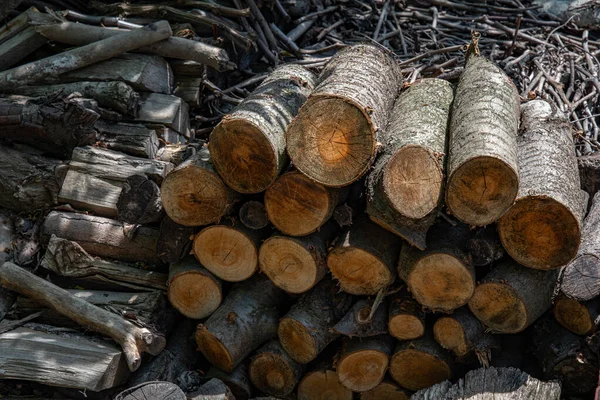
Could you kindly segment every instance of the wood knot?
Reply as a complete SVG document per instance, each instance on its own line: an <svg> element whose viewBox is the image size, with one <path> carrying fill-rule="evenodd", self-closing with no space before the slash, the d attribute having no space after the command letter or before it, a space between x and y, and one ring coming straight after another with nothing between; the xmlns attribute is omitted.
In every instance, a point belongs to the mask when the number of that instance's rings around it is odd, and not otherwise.
<svg viewBox="0 0 600 400"><path fill-rule="evenodd" d="M226 319L228 323L232 324L236 322L237 314L234 312L230 312L226 315Z"/></svg>

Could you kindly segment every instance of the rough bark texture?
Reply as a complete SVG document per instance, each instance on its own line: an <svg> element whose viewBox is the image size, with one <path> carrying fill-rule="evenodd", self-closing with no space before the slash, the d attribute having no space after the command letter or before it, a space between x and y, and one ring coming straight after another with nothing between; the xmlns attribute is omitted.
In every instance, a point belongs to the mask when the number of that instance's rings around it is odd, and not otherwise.
<svg viewBox="0 0 600 400"><path fill-rule="evenodd" d="M375 310L373 310L374 300L361 299L357 301L349 312L344 315L340 321L333 326L332 331L339 334L350 337L371 337L388 333L388 303L385 301L377 305Z"/></svg>
<svg viewBox="0 0 600 400"><path fill-rule="evenodd" d="M288 126L315 86L316 78L313 73L300 66L290 64L278 68L265 79L232 113L225 116L216 128L212 131L209 144L215 168L227 184L235 190L242 193L259 193L271 185L288 162L285 133Z"/></svg>
<svg viewBox="0 0 600 400"><path fill-rule="evenodd" d="M524 104L521 108L521 132L518 138L519 173L521 182L516 202L500 220L498 226L500 237L505 248L514 260L530 268L545 269L557 268L565 265L576 256L581 240L582 223L588 200L582 195L570 126L554 107L542 100L535 100Z"/></svg>
<svg viewBox="0 0 600 400"><path fill-rule="evenodd" d="M114 400L134 400L142 398L146 399L150 399L177 400L186 400L186 396L182 390L175 384L168 382L147 382L127 389L116 396Z"/></svg>
<svg viewBox="0 0 600 400"><path fill-rule="evenodd" d="M473 55L468 60L457 87L450 126L449 155L447 168L448 178L446 190L446 203L452 214L465 223L478 226L490 224L500 218L512 204L517 194L519 183L517 156L517 133L519 117L519 98L517 90L509 77L489 60Z"/></svg>
<svg viewBox="0 0 600 400"><path fill-rule="evenodd" d="M466 243L469 237L469 228L461 223L456 226L443 222L432 228L428 234L428 246L426 250L421 251L407 244L403 244L398 267L398 274L406 282L411 293L420 304L434 311L450 312L466 304L471 297L475 288L475 271L465 251Z"/></svg>
<svg viewBox="0 0 600 400"><path fill-rule="evenodd" d="M29 26L31 13L39 13L38 9L34 7L30 7L25 11L20 14L0 27L0 43L4 43L8 40L24 30ZM3 3L0 9L0 15L2 15L2 20L4 20L8 13L17 7L21 1L17 0L11 0Z"/></svg>
<svg viewBox="0 0 600 400"><path fill-rule="evenodd" d="M435 340L444 348L451 351L458 357L462 357L472 352L476 352L489 360L487 354L489 350L488 345L492 343L486 336L485 329L481 322L465 307L455 311L452 315L444 316L438 319L433 326L433 332Z"/></svg>
<svg viewBox="0 0 600 400"><path fill-rule="evenodd" d="M390 299L388 326L389 334L399 340L405 340L416 339L422 336L425 332L425 313L422 307L406 290L402 290Z"/></svg>
<svg viewBox="0 0 600 400"><path fill-rule="evenodd" d="M561 325L575 334L588 336L595 332L600 321L600 299L596 298L589 301L581 302L567 297L563 295L558 297L555 301L553 311L555 318Z"/></svg>
<svg viewBox="0 0 600 400"><path fill-rule="evenodd" d="M295 167L314 180L328 186L339 187L347 185L359 179L367 170L373 161L377 150L377 143L381 141L381 131L387 126L395 98L398 92L401 74L390 54L380 47L366 44L358 44L338 52L322 71L319 78L319 84L290 126L287 132L288 151Z"/></svg>
<svg viewBox="0 0 600 400"><path fill-rule="evenodd" d="M325 348L340 335L330 329L348 312L352 305L352 296L339 291L334 281L330 279L325 279L317 284L313 289L301 297L281 320L279 324L278 333L279 339L283 347L294 360L303 363L307 363L315 359Z"/></svg>
<svg viewBox="0 0 600 400"><path fill-rule="evenodd" d="M224 372L213 366L207 372L206 376L210 378L217 378L227 385L237 400L245 400L249 399L252 393L252 389L248 373L248 362L242 362L230 373Z"/></svg>
<svg viewBox="0 0 600 400"><path fill-rule="evenodd" d="M558 274L557 270L536 270L524 267L511 260L506 260L487 274L477 287L469 303L469 308L473 313L488 329L495 333L516 333L522 331L530 325L552 306L552 299Z"/></svg>
<svg viewBox="0 0 600 400"><path fill-rule="evenodd" d="M285 305L285 299L284 292L277 288L266 278L255 276L239 284L232 289L222 304L205 323L198 325L196 333L196 339L199 349L210 363L225 371L230 372L248 355L262 344L276 335L281 310Z"/></svg>
<svg viewBox="0 0 600 400"><path fill-rule="evenodd" d="M302 377L305 366L293 360L285 351L277 340L271 340L259 349L249 365L249 375L252 382L259 390L270 395L282 397L290 395Z"/></svg>
<svg viewBox="0 0 600 400"><path fill-rule="evenodd" d="M495 226L488 226L477 230L473 237L468 240L466 245L466 249L474 266L484 266L489 265L499 260L504 256L505 252Z"/></svg>
<svg viewBox="0 0 600 400"><path fill-rule="evenodd" d="M117 219L121 221L136 224L148 224L160 221L164 217L161 199L160 198L160 189L156 183L142 175L132 175L125 180L121 192L117 201Z"/></svg>
<svg viewBox="0 0 600 400"><path fill-rule="evenodd" d="M339 382L345 387L356 392L363 392L372 389L381 383L387 370L393 347L393 338L387 334L368 338L356 338L345 341L339 355L337 367L337 373Z"/></svg>
<svg viewBox="0 0 600 400"><path fill-rule="evenodd" d="M108 149L121 152L135 156L153 159L157 158L160 144L155 130L149 129L142 125L121 123L115 124L110 124L100 120L95 123L94 127L98 132L97 137L98 141L102 143L102 146ZM162 161L171 161L167 159L159 159Z"/></svg>
<svg viewBox="0 0 600 400"><path fill-rule="evenodd" d="M383 380L379 385L372 389L368 391L360 393L359 400L377 400L381 399L390 400L409 400L410 396L410 392L399 387L397 384L390 380Z"/></svg>
<svg viewBox="0 0 600 400"><path fill-rule="evenodd" d="M600 189L600 154L594 154L578 157L577 159L579 171L581 186L590 196L590 200Z"/></svg>
<svg viewBox="0 0 600 400"><path fill-rule="evenodd" d="M243 204L240 208L239 213L240 221L247 227L251 229L263 229L269 225L269 221L265 207L263 203L258 201L251 200Z"/></svg>
<svg viewBox="0 0 600 400"><path fill-rule="evenodd" d="M157 253L159 258L168 264L176 262L183 258L185 255L189 254L192 244L192 240L195 228L178 224L167 216L163 220L160 225L160 232L157 247Z"/></svg>

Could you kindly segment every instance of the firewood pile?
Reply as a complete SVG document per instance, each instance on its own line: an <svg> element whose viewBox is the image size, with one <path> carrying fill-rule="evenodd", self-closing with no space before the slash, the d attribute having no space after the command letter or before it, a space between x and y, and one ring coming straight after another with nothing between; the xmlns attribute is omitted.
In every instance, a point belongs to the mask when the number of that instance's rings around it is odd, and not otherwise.
<svg viewBox="0 0 600 400"><path fill-rule="evenodd" d="M69 0L15 1L0 5L6 25L0 27L0 331L0 397L99 399L458 399L487 394L495 398L568 399L591 398L598 385L600 338L597 332L600 311L600 165L598 134L600 98L600 39L596 3L581 1L562 9L551 2L500 0L481 3L453 0L378 1L238 0L217 3L190 0L117 2Z"/></svg>

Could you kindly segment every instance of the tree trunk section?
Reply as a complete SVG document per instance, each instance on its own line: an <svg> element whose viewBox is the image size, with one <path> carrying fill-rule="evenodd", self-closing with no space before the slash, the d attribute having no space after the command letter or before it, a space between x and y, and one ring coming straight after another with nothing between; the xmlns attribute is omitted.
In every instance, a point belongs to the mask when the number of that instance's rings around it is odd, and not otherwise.
<svg viewBox="0 0 600 400"><path fill-rule="evenodd" d="M233 189L242 193L258 193L263 191L274 182L279 174L288 164L285 133L286 129L315 86L316 76L303 67L290 64L280 67L272 73L231 113L225 116L211 134L209 144L215 168L224 181Z"/></svg>
<svg viewBox="0 0 600 400"><path fill-rule="evenodd" d="M397 384L390 380L383 380L379 385L372 389L368 391L360 393L359 400L378 400L382 399L389 400L410 400L410 392L399 387Z"/></svg>
<svg viewBox="0 0 600 400"><path fill-rule="evenodd" d="M390 298L388 325L389 334L399 340L407 340L416 339L422 336L425 332L425 313L422 307L405 289Z"/></svg>
<svg viewBox="0 0 600 400"><path fill-rule="evenodd" d="M570 126L566 119L557 114L555 109L547 102L540 100L525 103L521 108L521 133L518 139L519 172L521 183L516 202L500 220L498 226L500 237L505 248L513 259L525 266L538 269L550 269L564 266L576 256L580 243L583 217L587 206L587 198L582 195Z"/></svg>
<svg viewBox="0 0 600 400"><path fill-rule="evenodd" d="M249 375L253 385L261 391L270 395L281 397L290 395L302 377L305 366L293 360L285 351L277 340L271 340L259 349L249 365Z"/></svg>
<svg viewBox="0 0 600 400"><path fill-rule="evenodd" d="M387 334L373 337L348 339L344 344L338 358L337 369L338 381L345 387L356 392L362 392L370 390L374 388L381 383L386 373L392 352L393 346L393 338Z"/></svg>
<svg viewBox="0 0 600 400"><path fill-rule="evenodd" d="M327 400L331 399L338 400L353 400L353 392L339 383L336 372L331 359L328 359L329 362L321 363L306 373L298 385L297 392L297 400Z"/></svg>
<svg viewBox="0 0 600 400"><path fill-rule="evenodd" d="M164 262L168 264L174 263L180 260L188 254L189 254L192 246L192 240L195 228L178 224L167 216L162 221L160 225L160 231L157 248L158 257Z"/></svg>
<svg viewBox="0 0 600 400"><path fill-rule="evenodd" d="M19 14L19 15L0 27L0 43L3 43L7 41L30 26L31 18L31 14L39 14L39 10L32 6L25 11ZM2 15L1 19L4 20L10 11L17 8L19 0L12 0L4 3L0 9L0 15Z"/></svg>
<svg viewBox="0 0 600 400"><path fill-rule="evenodd" d="M598 298L583 302L561 295L554 302L553 312L556 319L561 325L570 331L578 335L584 336L588 336L592 334L596 331L600 315L600 301Z"/></svg>
<svg viewBox="0 0 600 400"><path fill-rule="evenodd" d="M364 175L375 158L377 143L381 142L381 131L386 128L399 88L401 74L395 62L387 50L369 44L358 44L338 52L322 71L319 78L320 82L287 131L288 152L296 168L315 181L327 186L340 187L348 185Z"/></svg>
<svg viewBox="0 0 600 400"><path fill-rule="evenodd" d="M376 305L373 311L374 300L360 299L354 305L347 314L343 316L341 320L335 324L331 331L351 338L356 337L371 337L388 333L388 304L385 300L380 304Z"/></svg>
<svg viewBox="0 0 600 400"><path fill-rule="evenodd" d="M116 395L115 400L135 400L143 398L146 399L155 399L180 400L186 400L186 396L182 390L175 384L168 382L160 382L146 382L128 389Z"/></svg>
<svg viewBox="0 0 600 400"><path fill-rule="evenodd" d="M121 221L136 224L149 224L163 220L164 215L160 195L160 189L158 185L143 175L132 175L126 179L124 183L116 205L117 209L117 219Z"/></svg>
<svg viewBox="0 0 600 400"><path fill-rule="evenodd" d="M230 373L225 372L213 366L211 366L206 375L208 378L217 378L226 384L234 395L236 400L246 400L250 398L252 393L252 390L248 373L249 362L242 362Z"/></svg>
<svg viewBox="0 0 600 400"><path fill-rule="evenodd" d="M461 76L455 95L450 126L449 155L447 170L446 205L453 215L461 221L470 225L481 226L491 224L501 217L513 203L519 187L519 177L517 159L517 132L519 120L519 106L520 102L517 90L509 77L489 60L475 55L468 58L466 66Z"/></svg>
<svg viewBox="0 0 600 400"><path fill-rule="evenodd" d="M484 266L489 265L499 260L504 256L505 252L495 226L489 226L478 229L476 233L467 242L466 249L474 266Z"/></svg>
<svg viewBox="0 0 600 400"><path fill-rule="evenodd" d="M94 127L98 132L97 137L98 141L102 143L102 146L110 150L117 151L139 157L144 157L150 159L157 159L161 161L170 161L167 159L161 159L157 157L160 145L156 131L141 125L121 123L115 124L106 123L105 121L100 120L95 123Z"/></svg>
<svg viewBox="0 0 600 400"><path fill-rule="evenodd" d="M26 57L41 47L49 41L37 32L34 27L29 27L20 32L10 39L0 44L0 71L3 71L17 64Z"/></svg>

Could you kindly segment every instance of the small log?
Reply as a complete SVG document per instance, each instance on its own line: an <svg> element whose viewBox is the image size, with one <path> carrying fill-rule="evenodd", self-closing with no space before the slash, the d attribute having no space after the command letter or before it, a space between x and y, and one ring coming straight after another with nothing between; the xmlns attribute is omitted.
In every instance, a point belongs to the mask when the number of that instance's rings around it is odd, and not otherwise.
<svg viewBox="0 0 600 400"><path fill-rule="evenodd" d="M389 310L388 328L390 335L399 340L407 340L416 339L424 335L425 331L425 313L421 305L406 291L402 290L391 298Z"/></svg>
<svg viewBox="0 0 600 400"><path fill-rule="evenodd" d="M17 64L26 57L41 47L48 42L47 38L39 34L34 27L28 27L8 40L0 44L0 71L3 71Z"/></svg>
<svg viewBox="0 0 600 400"><path fill-rule="evenodd" d="M173 95L179 97L188 104L189 107L197 107L201 105L201 86L203 81L202 78L189 77L175 76L175 83L173 91Z"/></svg>
<svg viewBox="0 0 600 400"><path fill-rule="evenodd" d="M240 221L248 228L257 230L265 228L269 225L269 221L265 207L263 203L258 201L251 200L245 203L240 207L239 214Z"/></svg>
<svg viewBox="0 0 600 400"><path fill-rule="evenodd" d="M257 231L246 227L237 221L227 218L222 224L209 226L198 233L194 239L193 252L201 264L219 278L231 282L237 282L245 280L252 276L258 270L258 252L261 242L269 232L263 230Z"/></svg>
<svg viewBox="0 0 600 400"><path fill-rule="evenodd" d="M446 205L451 213L461 221L470 225L483 226L494 222L504 214L513 203L519 187L519 179L517 159L517 133L519 118L519 98L517 90L512 81L504 72L490 61L477 55L473 55L468 58L457 88L453 105L450 127L449 154L447 169Z"/></svg>
<svg viewBox="0 0 600 400"><path fill-rule="evenodd" d="M117 210L117 219L121 221L136 224L149 224L163 220L164 215L160 195L160 189L157 184L143 175L132 175L126 179L123 184L122 189L116 204Z"/></svg>
<svg viewBox="0 0 600 400"><path fill-rule="evenodd" d="M375 295L382 289L390 285L395 281L397 273L395 267L398 259L400 247L400 241L398 237L366 219L356 222L340 236L336 245L328 255L327 264L332 274L339 282L342 290L355 295Z"/></svg>
<svg viewBox="0 0 600 400"><path fill-rule="evenodd" d="M157 382L146 382L136 386L127 389L116 395L114 400L134 400L142 398L147 399L155 399L180 400L186 400L186 396L182 390L175 384L168 382Z"/></svg>
<svg viewBox="0 0 600 400"><path fill-rule="evenodd" d="M160 144L155 130L149 129L142 125L130 124L125 123L111 124L101 120L95 123L94 127L98 132L97 139L101 144L101 146L114 151L118 151L135 156L153 159L157 158ZM168 161L170 160L160 159L162 161Z"/></svg>
<svg viewBox="0 0 600 400"><path fill-rule="evenodd" d="M397 384L390 380L383 380L379 385L372 389L368 391L360 393L359 400L377 400L381 399L390 400L410 400L410 392L401 388Z"/></svg>
<svg viewBox="0 0 600 400"><path fill-rule="evenodd" d="M339 51L326 66L320 76L320 82L288 129L286 135L289 155L295 167L315 181L327 186L338 187L346 186L357 180L366 173L375 156L377 144L380 140L380 131L386 128L398 90L401 74L394 60L386 50L373 45L358 44Z"/></svg>
<svg viewBox="0 0 600 400"><path fill-rule="evenodd" d="M291 171L280 176L265 192L265 206L269 219L278 230L287 235L294 236L303 236L313 233L330 219L336 207L345 200L347 192L330 188L314 181L298 171Z"/></svg>
<svg viewBox="0 0 600 400"><path fill-rule="evenodd" d="M351 296L338 290L334 281L330 279L325 279L317 284L313 289L302 296L292 307L279 323L278 334L281 344L288 354L296 361L302 363L307 363L313 360L332 342L340 335L330 329L348 312L352 305L352 300Z"/></svg>
<svg viewBox="0 0 600 400"><path fill-rule="evenodd" d="M0 282L5 287L32 298L40 301L80 324L100 333L106 334L115 340L122 347L129 369L134 372L141 364L141 353L146 352L157 356L165 347L165 338L153 333L145 328L139 328L122 318L71 295L66 291L7 261L0 268Z"/></svg>
<svg viewBox="0 0 600 400"><path fill-rule="evenodd" d="M0 27L0 43L4 43L26 29L30 26L31 18L31 14L39 14L39 10L35 7L32 6L25 11L21 13L17 16ZM7 5L7 10L10 11L16 7L11 8L10 1ZM1 17L4 21L5 16Z"/></svg>
<svg viewBox="0 0 600 400"><path fill-rule="evenodd" d="M73 213L52 211L46 218L43 225L41 235L41 241L45 244L49 242L52 235L69 240L75 240L86 251L93 255L134 262L141 262L158 265L163 263L157 256L156 247L159 234L159 230L147 227L141 227L136 230L134 235L131 239L126 236L121 222L105 218Z"/></svg>
<svg viewBox="0 0 600 400"><path fill-rule="evenodd" d="M522 331L530 325L552 306L552 299L558 274L557 270L536 270L524 267L511 260L507 260L500 264L488 274L484 278L477 287L469 303L470 310L490 331L497 333L516 333Z"/></svg>
<svg viewBox="0 0 600 400"><path fill-rule="evenodd" d="M168 290L168 297L170 302L180 313L189 318L194 319L202 319L211 315L220 305L223 297L221 281L200 265L196 259L192 256L187 257L170 265L169 271Z"/></svg>
<svg viewBox="0 0 600 400"><path fill-rule="evenodd" d="M293 360L285 351L277 340L271 340L257 350L257 354L252 359L249 366L249 375L253 385L261 391L270 395L282 397L290 395L302 377L305 366Z"/></svg>
<svg viewBox="0 0 600 400"><path fill-rule="evenodd" d="M266 341L276 336L279 317L286 302L284 292L277 288L266 278L256 276L234 286L222 304L208 319L204 324L199 324L196 333L196 339L199 349L209 362L218 368L230 373L244 358Z"/></svg>
<svg viewBox="0 0 600 400"><path fill-rule="evenodd" d="M221 380L214 378L204 384L197 390L193 392L186 394L187 400L236 400L230 389Z"/></svg>
<svg viewBox="0 0 600 400"><path fill-rule="evenodd" d="M320 362L308 372L307 372L299 383L297 389L297 400L327 400L331 399L340 400L353 400L353 392L347 388L341 385L337 378L337 374L333 365L333 360L330 359L325 362Z"/></svg>
<svg viewBox="0 0 600 400"><path fill-rule="evenodd" d="M393 379L402 387L414 391L423 389L443 381L452 378L453 361L450 353L444 350L433 338L429 331L426 335L418 339L399 342L390 361L389 372Z"/></svg>
<svg viewBox="0 0 600 400"><path fill-rule="evenodd" d="M565 265L576 256L580 243L583 217L587 206L587 198L584 199L581 191L570 125L548 102L537 100L524 104L521 108L521 133L518 139L519 172L521 184L516 202L498 223L498 229L503 245L514 260L530 268L545 269L557 268Z"/></svg>
<svg viewBox="0 0 600 400"><path fill-rule="evenodd" d="M221 179L215 172L212 165L208 149L203 148L196 154L175 168L166 178L161 187L161 198L167 215L175 222L186 226L199 226L217 222L230 210L235 198L235 193L225 185Z"/></svg>
<svg viewBox="0 0 600 400"><path fill-rule="evenodd" d="M273 183L284 167L288 165L285 134L286 129L314 87L316 78L313 73L301 66L289 64L275 70L230 114L224 117L211 134L209 144L215 168L226 183L235 190L242 193L260 193Z"/></svg>
<svg viewBox="0 0 600 400"><path fill-rule="evenodd" d="M237 400L245 400L249 399L252 393L252 389L248 373L248 362L242 362L230 373L224 372L213 366L211 366L205 376L209 378L217 378L227 385Z"/></svg>
<svg viewBox="0 0 600 400"><path fill-rule="evenodd" d="M388 302L384 302L375 306L376 310L373 310L374 300L360 299L354 305L331 329L334 332L351 338L356 337L371 337L388 333Z"/></svg>
<svg viewBox="0 0 600 400"><path fill-rule="evenodd" d="M582 302L562 295L557 298L554 303L553 312L557 322L570 331L578 335L589 336L595 332L600 321L600 302L598 299Z"/></svg>
<svg viewBox="0 0 600 400"><path fill-rule="evenodd" d="M356 392L362 392L370 390L379 385L382 381L388 368L389 361L393 348L393 339L388 335L381 335L379 336L364 338L355 338L345 341L339 355L337 366L337 373L339 382L345 387Z"/></svg>
<svg viewBox="0 0 600 400"><path fill-rule="evenodd" d="M467 242L466 249L474 266L484 266L489 265L499 260L504 256L505 252L496 229L494 226L489 226L478 229L476 233Z"/></svg>
<svg viewBox="0 0 600 400"><path fill-rule="evenodd" d="M465 225L461 224L454 226L446 222L442 222L431 229L428 234L428 246L425 251L421 251L407 244L403 244L398 265L398 274L406 282L411 293L418 302L429 309L448 313L466 304L472 296L476 286L475 271L465 251L466 243L469 237L469 228Z"/></svg>
<svg viewBox="0 0 600 400"><path fill-rule="evenodd" d="M493 342L489 339L491 335L487 334L483 325L469 310L465 308L457 309L452 315L443 316L436 321L433 326L433 331L434 339L444 348L451 351L458 357L463 357L472 352L476 352L484 356L491 350L488 346Z"/></svg>
<svg viewBox="0 0 600 400"><path fill-rule="evenodd" d="M159 258L168 264L174 263L180 260L189 253L192 246L192 239L196 228L178 224L168 217L165 217L160 224L160 233L157 245L157 253Z"/></svg>
<svg viewBox="0 0 600 400"><path fill-rule="evenodd" d="M189 114L189 107L181 98L171 95L155 93L140 93L140 106L138 116L133 120L149 125L163 125L171 129L184 136L188 137L190 129Z"/></svg>

